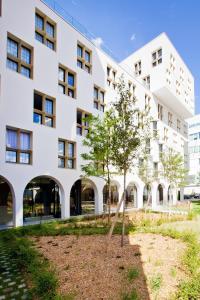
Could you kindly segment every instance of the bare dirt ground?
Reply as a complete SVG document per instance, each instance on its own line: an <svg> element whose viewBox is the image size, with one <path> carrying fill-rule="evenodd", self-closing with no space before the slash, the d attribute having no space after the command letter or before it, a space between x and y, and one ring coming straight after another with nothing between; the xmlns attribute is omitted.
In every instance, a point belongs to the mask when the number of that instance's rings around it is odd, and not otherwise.
<svg viewBox="0 0 200 300"><path fill-rule="evenodd" d="M106 247L105 245L106 237L102 235L84 236L68 236L46 237L34 238L35 245L44 256L49 259L56 269L58 274L60 286L60 292L64 295L75 295L71 299L82 300L112 300L127 299L150 300L155 299L164 300L169 300L171 294L175 292L179 283L185 276L184 270L181 264L181 256L187 247L180 241L159 235L143 233L132 235L126 237L124 248L120 248L120 236L116 235L112 237L110 244ZM124 298L124 293L130 294L134 287L137 292L138 298ZM131 271L136 275L131 276Z"/></svg>

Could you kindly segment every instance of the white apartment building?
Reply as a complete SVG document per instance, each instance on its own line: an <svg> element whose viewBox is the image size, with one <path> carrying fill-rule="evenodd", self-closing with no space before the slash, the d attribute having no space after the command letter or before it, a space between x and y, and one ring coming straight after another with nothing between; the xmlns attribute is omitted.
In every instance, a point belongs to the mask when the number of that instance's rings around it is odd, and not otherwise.
<svg viewBox="0 0 200 300"><path fill-rule="evenodd" d="M159 153L169 146L187 156L187 127L184 120L194 114L194 81L192 75L167 37L164 33L159 36L119 64L103 50L97 47L88 35L62 10L53 2L53 7L40 0L2 0L0 12L0 176L0 225L20 226L34 220L49 218L66 218L76 215L94 213L99 214L103 212L106 189L103 178L82 178L81 166L84 162L80 154L85 150L81 143L88 130L88 125L83 118L89 114L103 115L106 105L117 96L116 87L118 79L123 73L132 93L134 93L141 109L145 109L145 105L149 105L151 114L154 120L153 129L158 130L159 138L150 142L151 165L157 172L160 168ZM147 189L151 194L151 204L153 209L159 205L176 202L175 188L163 179L156 179L148 188L141 179L137 169L128 175L126 208L141 208L145 205ZM112 206L116 205L122 195L123 179L116 175L112 182Z"/></svg>
<svg viewBox="0 0 200 300"><path fill-rule="evenodd" d="M200 193L200 115L195 115L194 117L190 118L187 120L188 124L188 132L189 140L188 144L189 160L189 179L188 177L189 184L185 190L185 193L188 194Z"/></svg>

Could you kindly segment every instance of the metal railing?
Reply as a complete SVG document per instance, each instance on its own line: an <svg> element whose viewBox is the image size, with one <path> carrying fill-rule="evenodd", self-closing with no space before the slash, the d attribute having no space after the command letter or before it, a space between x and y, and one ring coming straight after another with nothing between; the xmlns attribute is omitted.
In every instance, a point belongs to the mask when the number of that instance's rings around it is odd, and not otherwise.
<svg viewBox="0 0 200 300"><path fill-rule="evenodd" d="M54 11L65 21L73 27L85 37L89 40L97 47L102 50L112 58L118 62L119 60L110 49L106 46L104 42L100 45L97 45L99 44L95 42L97 38L97 36L96 36L92 33L83 25L73 17L60 5L54 0L39 0L45 4Z"/></svg>

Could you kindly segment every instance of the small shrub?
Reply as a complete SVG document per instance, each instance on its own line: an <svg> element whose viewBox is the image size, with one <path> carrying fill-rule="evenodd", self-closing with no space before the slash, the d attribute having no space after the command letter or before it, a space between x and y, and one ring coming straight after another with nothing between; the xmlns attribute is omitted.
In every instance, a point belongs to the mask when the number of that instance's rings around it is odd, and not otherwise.
<svg viewBox="0 0 200 300"><path fill-rule="evenodd" d="M159 274L154 275L150 280L150 286L152 291L154 292L158 291L161 287L163 281L162 274L159 273Z"/></svg>
<svg viewBox="0 0 200 300"><path fill-rule="evenodd" d="M177 272L176 268L172 267L170 271L170 273L171 277L175 278L177 276Z"/></svg>
<svg viewBox="0 0 200 300"><path fill-rule="evenodd" d="M137 293L135 289L133 289L130 293L126 293L122 295L122 300L139 300Z"/></svg>
<svg viewBox="0 0 200 300"><path fill-rule="evenodd" d="M128 274L127 277L128 275L128 280L131 281L135 279L139 276L139 270L136 268L132 268L128 270Z"/></svg>

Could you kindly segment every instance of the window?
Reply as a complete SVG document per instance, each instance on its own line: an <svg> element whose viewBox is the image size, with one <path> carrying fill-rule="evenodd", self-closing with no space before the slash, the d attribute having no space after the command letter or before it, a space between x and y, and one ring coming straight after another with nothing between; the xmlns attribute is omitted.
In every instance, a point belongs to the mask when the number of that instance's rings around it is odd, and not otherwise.
<svg viewBox="0 0 200 300"><path fill-rule="evenodd" d="M73 142L61 139L59 139L58 142L58 167L63 168L75 169L76 167L75 147L75 143Z"/></svg>
<svg viewBox="0 0 200 300"><path fill-rule="evenodd" d="M32 133L28 131L20 129L13 128L7 127L6 132L6 162L15 163L28 164L32 164L31 137Z"/></svg>
<svg viewBox="0 0 200 300"><path fill-rule="evenodd" d="M173 123L172 118L173 117L172 113L168 112L168 124L171 128Z"/></svg>
<svg viewBox="0 0 200 300"><path fill-rule="evenodd" d="M134 67L135 69L135 75L137 76L141 75L141 61L137 61L139 62L135 63Z"/></svg>
<svg viewBox="0 0 200 300"><path fill-rule="evenodd" d="M34 123L41 124L50 127L55 127L55 99L42 93L35 91L34 94L34 108L33 119Z"/></svg>
<svg viewBox="0 0 200 300"><path fill-rule="evenodd" d="M157 66L157 65L162 63L162 48L159 49L152 53L152 65L153 67Z"/></svg>
<svg viewBox="0 0 200 300"><path fill-rule="evenodd" d="M163 152L163 144L159 144L159 156L161 159Z"/></svg>
<svg viewBox="0 0 200 300"><path fill-rule="evenodd" d="M153 121L153 137L156 138L158 134L157 121Z"/></svg>
<svg viewBox="0 0 200 300"><path fill-rule="evenodd" d="M151 97L146 94L145 95L145 110L148 111L149 111L151 107L150 108Z"/></svg>
<svg viewBox="0 0 200 300"><path fill-rule="evenodd" d="M56 23L40 11L37 9L36 8L35 19L35 39L44 44L48 47L53 50L56 50Z"/></svg>
<svg viewBox="0 0 200 300"><path fill-rule="evenodd" d="M177 131L180 132L181 128L181 123L179 119L177 119Z"/></svg>
<svg viewBox="0 0 200 300"><path fill-rule="evenodd" d="M60 64L59 63L58 74L58 81L59 91L63 94L70 96L68 97L76 98L76 73L64 66Z"/></svg>
<svg viewBox="0 0 200 300"><path fill-rule="evenodd" d="M89 124L87 120L87 116L88 118L90 114L86 112L81 110L77 110L77 135L86 136L89 131Z"/></svg>
<svg viewBox="0 0 200 300"><path fill-rule="evenodd" d="M145 86L149 89L150 89L150 76L149 75L145 77L144 76L143 81Z"/></svg>
<svg viewBox="0 0 200 300"><path fill-rule="evenodd" d="M7 41L7 68L8 68L16 72L20 73L26 77L31 78L33 78L33 47L32 47L15 36L9 33L8 32Z"/></svg>
<svg viewBox="0 0 200 300"><path fill-rule="evenodd" d="M100 88L96 86L94 86L94 108L99 110L103 112L104 112L105 103L104 102L105 93L104 90L103 90Z"/></svg>
<svg viewBox="0 0 200 300"><path fill-rule="evenodd" d="M154 162L154 176L157 177L158 177L158 162Z"/></svg>
<svg viewBox="0 0 200 300"><path fill-rule="evenodd" d="M77 66L80 68L84 69L87 73L91 74L92 70L92 51L90 50L85 46L79 42L78 41L77 48Z"/></svg>
<svg viewBox="0 0 200 300"><path fill-rule="evenodd" d="M158 119L163 120L163 106L159 104L158 105Z"/></svg>
<svg viewBox="0 0 200 300"><path fill-rule="evenodd" d="M117 71L111 66L109 66L111 65L107 66L107 82L108 86L111 86L109 87L113 86L112 87L115 91L117 85L116 78Z"/></svg>
<svg viewBox="0 0 200 300"><path fill-rule="evenodd" d="M164 141L167 142L168 140L168 128L164 127Z"/></svg>

